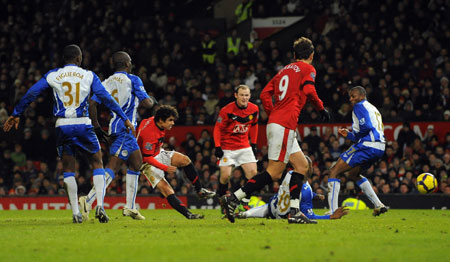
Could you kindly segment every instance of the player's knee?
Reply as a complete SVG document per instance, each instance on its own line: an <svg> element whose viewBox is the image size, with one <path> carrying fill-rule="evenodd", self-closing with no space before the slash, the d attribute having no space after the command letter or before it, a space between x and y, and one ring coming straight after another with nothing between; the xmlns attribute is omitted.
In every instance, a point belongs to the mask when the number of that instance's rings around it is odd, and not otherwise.
<svg viewBox="0 0 450 262"><path fill-rule="evenodd" d="M190 158L188 156L184 155L183 154L183 158L182 156L180 163L181 161L181 166L188 166L191 162Z"/></svg>
<svg viewBox="0 0 450 262"><path fill-rule="evenodd" d="M137 163L132 163L129 165L129 169L132 171L133 171L137 172L141 170L140 169L141 165Z"/></svg>

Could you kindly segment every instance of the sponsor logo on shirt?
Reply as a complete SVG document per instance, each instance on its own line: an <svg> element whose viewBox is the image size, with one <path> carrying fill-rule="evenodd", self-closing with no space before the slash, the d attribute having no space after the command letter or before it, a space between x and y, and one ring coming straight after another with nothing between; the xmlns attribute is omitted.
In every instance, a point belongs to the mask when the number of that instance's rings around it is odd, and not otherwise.
<svg viewBox="0 0 450 262"><path fill-rule="evenodd" d="M152 144L148 142L147 142L144 147L145 147L145 149L150 151L151 149L152 151L153 145L154 144Z"/></svg>
<svg viewBox="0 0 450 262"><path fill-rule="evenodd" d="M248 125L244 125L239 124L235 125L233 129L233 133L246 133L248 130Z"/></svg>
<svg viewBox="0 0 450 262"><path fill-rule="evenodd" d="M364 125L365 123L365 118L361 118L359 121L360 125Z"/></svg>

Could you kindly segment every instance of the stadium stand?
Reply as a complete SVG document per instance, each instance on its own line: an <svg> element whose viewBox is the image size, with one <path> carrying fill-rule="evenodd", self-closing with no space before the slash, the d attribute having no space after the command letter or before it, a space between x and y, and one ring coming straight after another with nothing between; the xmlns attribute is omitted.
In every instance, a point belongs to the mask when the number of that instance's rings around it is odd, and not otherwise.
<svg viewBox="0 0 450 262"><path fill-rule="evenodd" d="M196 7L175 0L151 1L126 0L113 2L104 0L82 1L1 1L4 8L0 12L0 123L5 121L20 97L49 69L61 65L60 51L66 44L77 43L82 48L84 56L83 66L97 73L101 79L113 73L108 58L114 51L124 50L134 58L135 72L143 80L146 90L163 104L176 105L180 113L177 125L213 125L221 105L233 100L232 91L237 84L245 83L252 87L252 102L259 104L259 94L273 74L292 59L292 53L278 47L283 39L255 40L251 48L243 41L236 56L218 52L213 65L202 60L202 39L205 34L185 12ZM355 1L314 1L314 6L297 1L264 1L253 5L253 17L304 15L311 21L303 35L313 40L316 52L314 65L318 76L316 85L319 95L332 113L334 122L351 123L351 111L346 92L351 85L362 85L367 89L369 100L380 109L385 122L405 122L397 141L389 141L384 160L370 168L367 177L371 179L376 192L409 194L418 193L414 186L415 178L422 172L434 173L438 180L440 193L450 194L450 130L445 130L445 136L437 137L431 128L421 138L408 125L413 121L450 121L450 57L448 47L450 40L450 1ZM53 129L54 121L48 101L52 98L50 93L31 104L24 114L19 131L8 133L1 131L0 156L0 195L64 195L62 179L62 162L56 158ZM314 161L314 172L309 182L315 191L325 191L329 166L349 143L327 132L319 136L304 137L302 148ZM200 173L203 184L214 191L218 186L218 170L213 152L214 144L210 133L206 132L199 137L187 136L177 142L168 140L166 145L185 153L192 159ZM77 177L80 194L86 194L91 186L89 165L85 159L79 159ZM193 189L180 176L172 175L166 178L178 193L187 194ZM122 171L107 190L108 195L124 193L125 177ZM300 123L319 123L318 116L308 104L300 116ZM238 169L233 172L230 184L233 189L244 182L242 171ZM260 146L258 156L259 171L267 164L267 147ZM155 193L141 175L139 194ZM107 126L109 114L104 110L100 116L101 125ZM352 194L353 185L344 181L343 191ZM140 118L148 117L152 113L143 109L139 111ZM279 184L275 183L264 192L275 192ZM265 124L268 118L262 111L259 123Z"/></svg>

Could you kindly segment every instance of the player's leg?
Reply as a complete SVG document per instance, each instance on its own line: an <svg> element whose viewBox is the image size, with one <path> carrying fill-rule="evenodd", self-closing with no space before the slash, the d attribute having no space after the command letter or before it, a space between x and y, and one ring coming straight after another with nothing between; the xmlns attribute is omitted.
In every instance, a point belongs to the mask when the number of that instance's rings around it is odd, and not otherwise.
<svg viewBox="0 0 450 262"><path fill-rule="evenodd" d="M77 189L78 191L77 184L75 178L75 164L76 160L74 156L66 154L63 154L62 158L64 171L63 176L64 174L64 182L66 190L67 195L71 206L73 217L73 223L82 223L82 217L79 210L78 204Z"/></svg>
<svg viewBox="0 0 450 262"><path fill-rule="evenodd" d="M362 191L372 203L374 206L374 211L372 215L377 216L383 213L387 212L387 210L386 206L382 203L373 189L371 184L369 180L365 177L362 175L360 175L362 167L354 170L353 169L348 172L350 176L348 177L357 182L355 183L360 187Z"/></svg>
<svg viewBox="0 0 450 262"><path fill-rule="evenodd" d="M115 172L117 172L120 168L124 161L117 157L111 155L109 158L108 163L104 169L105 171L105 190L109 185L115 177ZM88 219L89 212L92 208L93 203L96 199L96 190L95 185L94 185L88 194L85 196L80 197L79 201L82 208L83 219L84 218L85 220L85 216Z"/></svg>
<svg viewBox="0 0 450 262"><path fill-rule="evenodd" d="M188 219L201 219L205 217L202 215L194 214L190 212L187 208L185 204L183 204L179 198L177 198L174 191L170 185L165 179L161 179L156 186L158 189L163 195L167 200L172 207L173 208Z"/></svg>
<svg viewBox="0 0 450 262"><path fill-rule="evenodd" d="M139 220L145 220L145 217L140 214L136 207L135 203L137 192L140 172L139 170L142 164L142 156L139 150L135 150L128 159L128 168L126 176L126 205L123 211L123 216L130 216L134 219Z"/></svg>
<svg viewBox="0 0 450 262"><path fill-rule="evenodd" d="M291 178L289 186L290 196L290 206L292 213L298 210L300 205L301 195L301 191L305 178L306 173L307 175L308 169L308 162L305 157L301 150L290 155L290 162L294 169L291 175Z"/></svg>
<svg viewBox="0 0 450 262"><path fill-rule="evenodd" d="M96 193L96 197L97 203L95 216L99 221L101 223L106 223L110 220L104 209L104 198L106 189L105 184L105 171L103 167L101 152L100 150L90 156L91 164L93 168L93 180L95 188Z"/></svg>
<svg viewBox="0 0 450 262"><path fill-rule="evenodd" d="M79 210L78 203L77 190L78 192L77 184L75 178L75 173L76 169L75 166L76 160L75 156L76 144L74 138L79 131L79 130L84 131L84 125L61 125L56 127L56 142L57 146L58 156L62 158L63 166L64 183L71 207L73 216L73 223L82 223L82 216Z"/></svg>
<svg viewBox="0 0 450 262"><path fill-rule="evenodd" d="M336 176L351 169L352 167L350 166L340 158L339 158L336 164L332 167L330 171L330 175L328 179L328 201L330 210L330 214L333 214L338 207L338 200L340 189L340 180Z"/></svg>
<svg viewBox="0 0 450 262"><path fill-rule="evenodd" d="M234 210L238 205L240 200L250 195L254 192L261 189L266 185L280 178L289 158L289 152L287 152L287 141L294 136L293 130L289 130L277 124L271 124L268 125L266 130L269 144L269 160L267 169L263 172L254 176L252 179L248 180L246 184L229 196L223 196L220 200L222 208L226 211L227 218L234 224ZM283 136L278 135L283 133Z"/></svg>
<svg viewBox="0 0 450 262"><path fill-rule="evenodd" d="M199 176L197 171L188 156L185 155L177 152L173 152L173 154L171 158L171 165L182 168L187 177L191 182L193 184L199 198L211 198L215 196L215 192L210 191L203 187L199 179ZM166 152L168 151L163 151Z"/></svg>
<svg viewBox="0 0 450 262"><path fill-rule="evenodd" d="M244 212L241 212L237 214L237 218L265 218L269 216L269 204L266 204L264 205L252 208Z"/></svg>
<svg viewBox="0 0 450 262"><path fill-rule="evenodd" d="M117 172L128 158L128 152L132 152L138 148L134 138L131 134L127 136L127 133L123 133L119 135L115 135L110 138L111 143L109 147L109 156L108 163L105 168L105 190L115 177L115 172ZM80 199L80 203L86 199L87 205L92 205L95 200L96 194L95 184L94 186L88 194L86 198ZM129 143L135 146L131 151L127 145ZM127 139L132 141L129 142L128 143Z"/></svg>
<svg viewBox="0 0 450 262"><path fill-rule="evenodd" d="M245 176L247 180L249 180L253 178L257 173L257 167L256 162L251 162L249 163L241 164L241 166L244 171ZM243 209L248 210L249 208L250 196L247 196L241 200Z"/></svg>
<svg viewBox="0 0 450 262"><path fill-rule="evenodd" d="M219 184L217 194L220 197L226 194L226 192L228 189L228 185L231 174L233 167L234 166L229 165L227 166L220 166L220 171Z"/></svg>

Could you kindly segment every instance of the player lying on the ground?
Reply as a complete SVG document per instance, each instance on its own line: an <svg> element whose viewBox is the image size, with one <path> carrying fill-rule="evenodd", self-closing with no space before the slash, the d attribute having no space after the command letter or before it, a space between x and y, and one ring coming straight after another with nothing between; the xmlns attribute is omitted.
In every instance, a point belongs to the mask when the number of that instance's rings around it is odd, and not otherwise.
<svg viewBox="0 0 450 262"><path fill-rule="evenodd" d="M177 110L172 106L166 105L162 105L156 112L154 117L151 117L142 121L139 127L137 140L143 156L144 164L141 169L142 174L145 175L148 181L153 187L158 189L168 201L173 208L189 219L196 219L203 218L204 215L192 214L181 201L177 198L173 189L164 176L164 172L171 173L175 173L178 168L182 168L188 178L193 184L199 198L211 198L215 196L215 193L203 187L201 183L197 172L188 156L175 151L165 151L162 147L166 130L170 130L173 126L178 114Z"/></svg>
<svg viewBox="0 0 450 262"><path fill-rule="evenodd" d="M290 198L289 185L292 171L289 171L286 175L278 191L278 193L271 197L268 203L262 206L252 208L252 209L237 214L237 218L267 218L278 219L287 218L290 211ZM338 208L332 215L323 215L323 216L314 214L312 201L314 198L325 199L323 195L314 193L308 182L304 182L301 192L300 211L310 219L339 219L348 213L348 209L343 207Z"/></svg>

